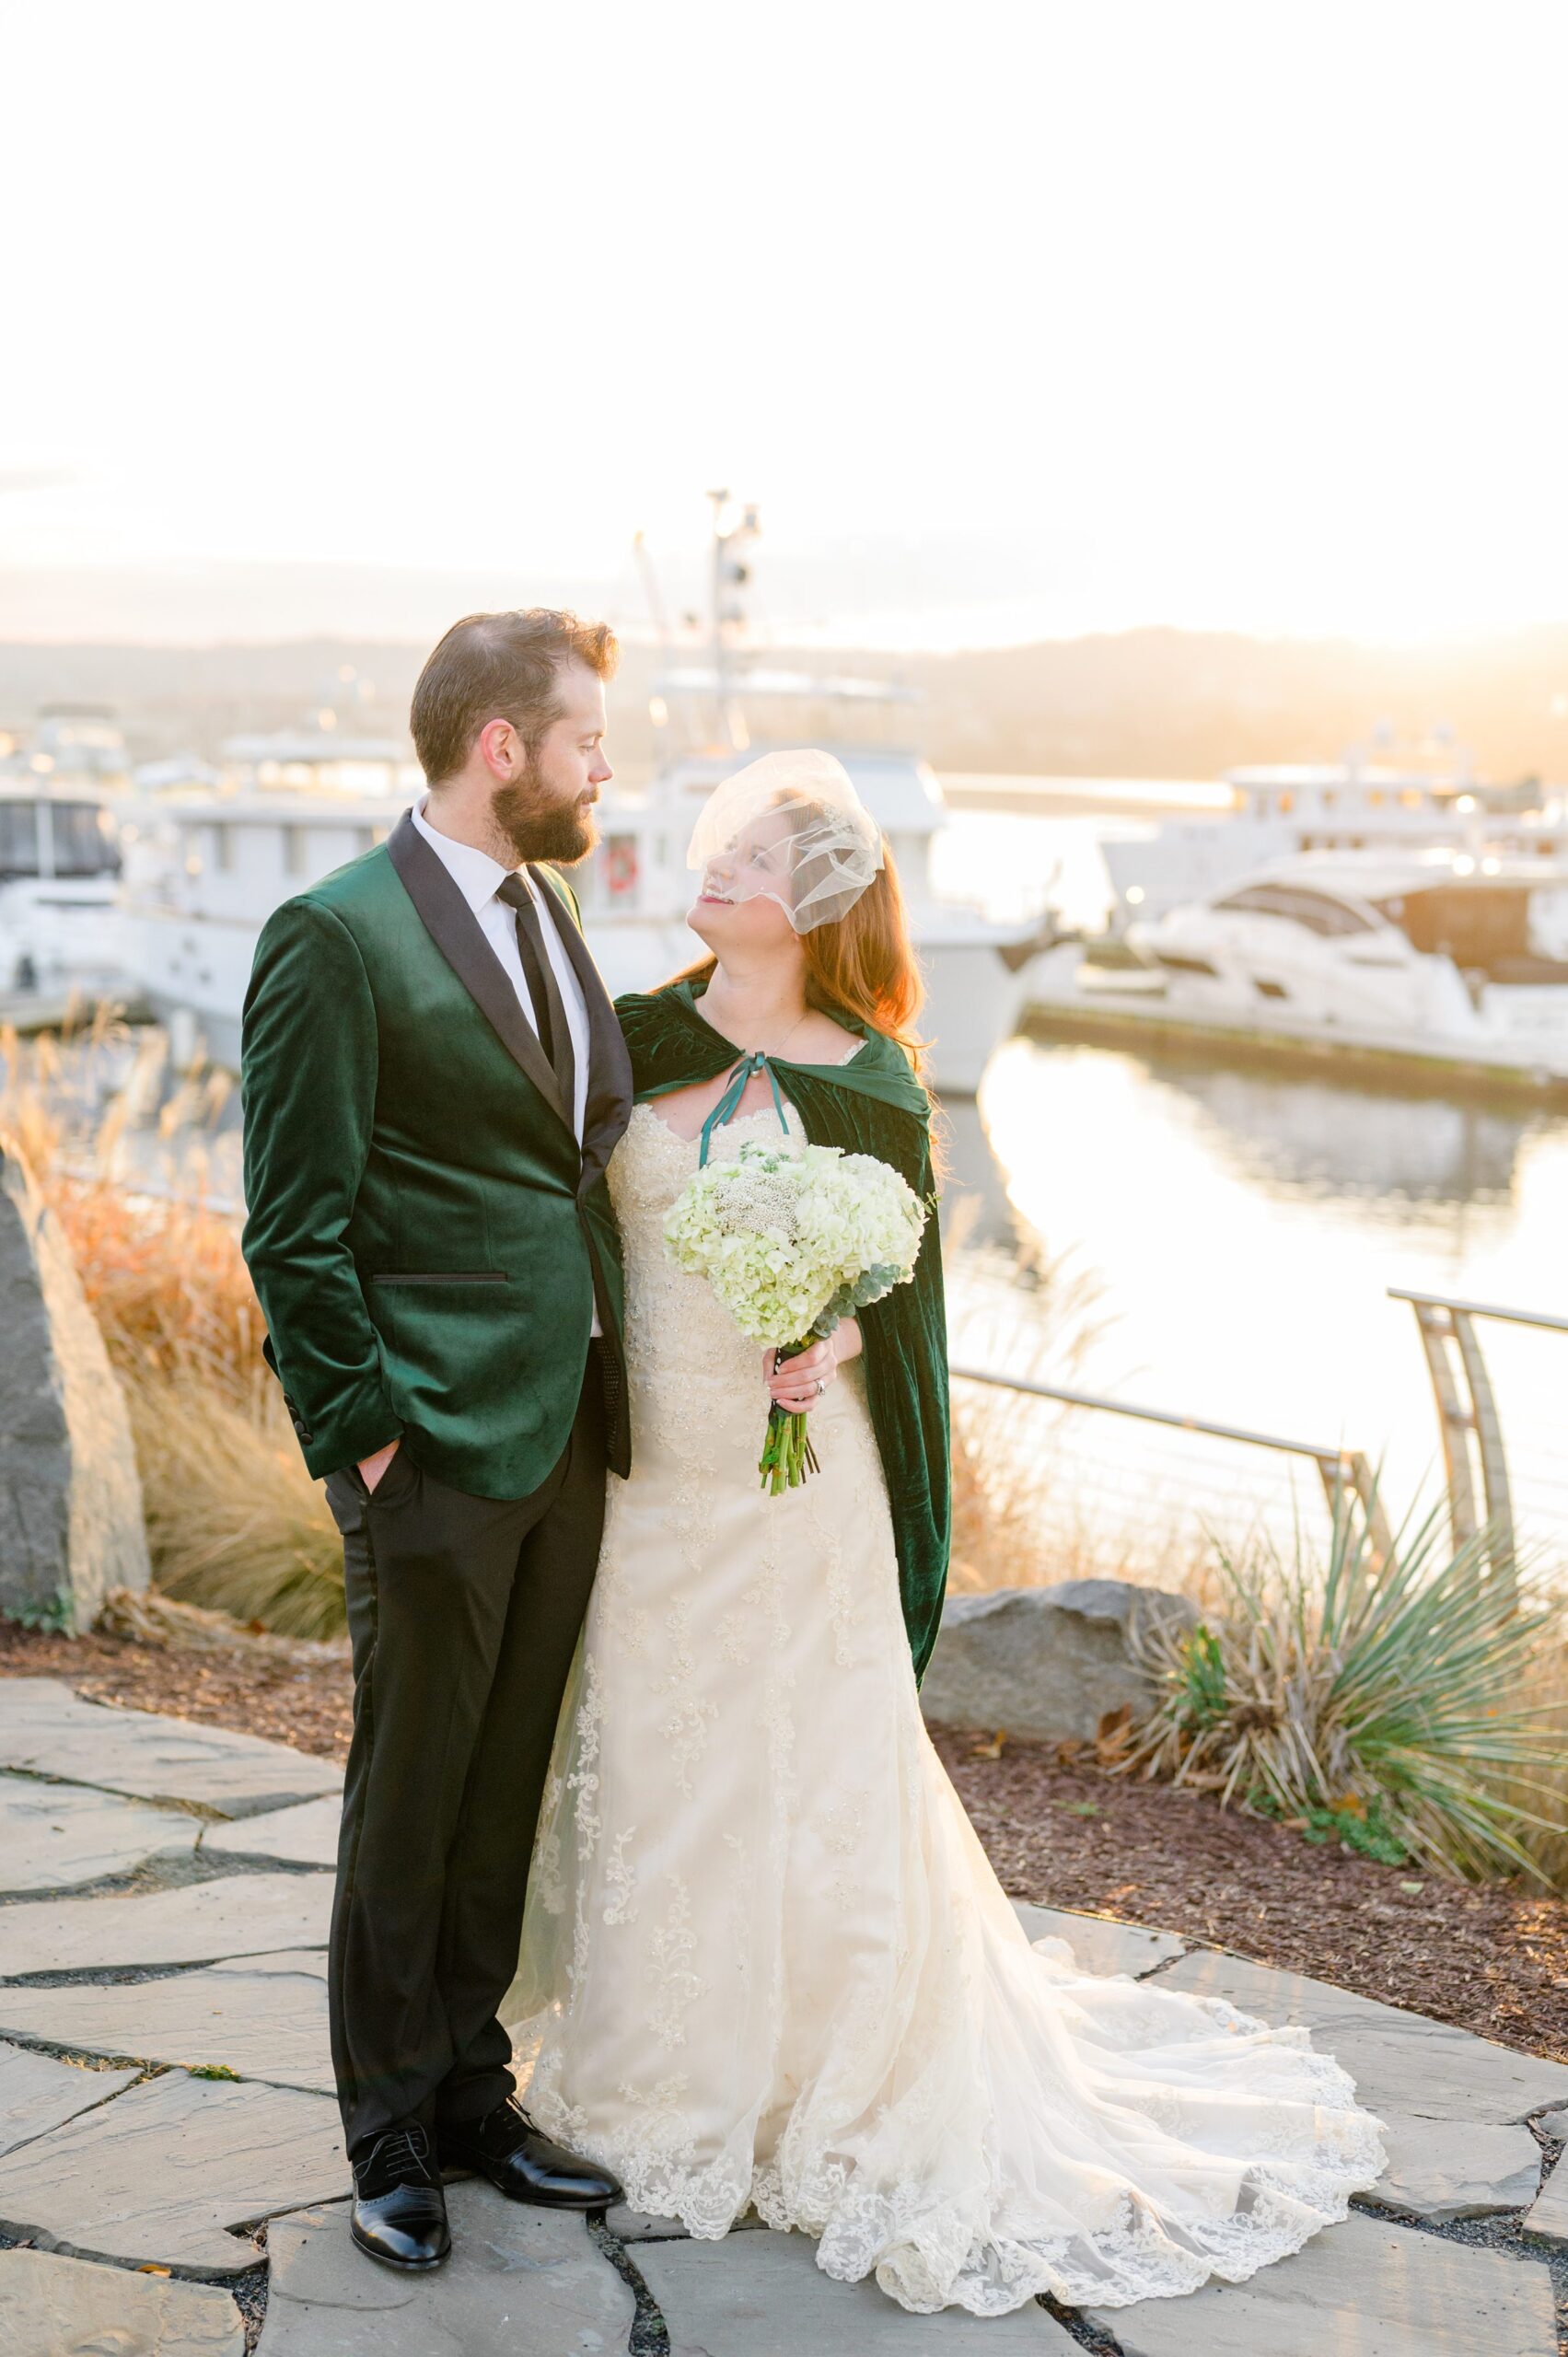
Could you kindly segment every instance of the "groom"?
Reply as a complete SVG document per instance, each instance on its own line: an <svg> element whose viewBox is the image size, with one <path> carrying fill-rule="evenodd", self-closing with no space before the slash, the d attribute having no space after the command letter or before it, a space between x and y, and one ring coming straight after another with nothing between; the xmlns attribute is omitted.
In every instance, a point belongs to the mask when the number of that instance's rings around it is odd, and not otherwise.
<svg viewBox="0 0 1568 2357"><path fill-rule="evenodd" d="M435 2267L450 2250L441 2167L476 2169L513 2198L582 2210L619 2199L615 2178L545 2138L517 2104L498 2007L516 1970L530 1852L560 1705L599 1552L607 1469L630 1469L620 1252L604 1167L630 1117L632 1073L615 1014L581 935L575 897L552 864L582 860L598 841L590 809L606 780L604 688L618 654L609 628L537 610L469 618L447 631L418 679L411 726L429 793L380 845L277 910L261 935L243 1023L247 1258L294 1426L343 1536L355 1693L328 1967L331 2045L354 2190L351 2232L363 2250L404 2269Z"/></svg>

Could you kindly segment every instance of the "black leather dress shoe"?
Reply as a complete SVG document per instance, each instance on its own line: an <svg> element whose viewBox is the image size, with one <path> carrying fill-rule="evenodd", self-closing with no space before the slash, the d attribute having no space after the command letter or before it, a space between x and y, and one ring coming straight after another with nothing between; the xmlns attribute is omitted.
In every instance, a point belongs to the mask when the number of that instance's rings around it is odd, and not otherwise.
<svg viewBox="0 0 1568 2357"><path fill-rule="evenodd" d="M351 2217L351 2236L359 2248L378 2260L409 2270L431 2270L447 2258L451 2247L445 2195L429 2134L418 2121L408 2121L380 2136L354 2168L355 2189Z"/></svg>
<svg viewBox="0 0 1568 2357"><path fill-rule="evenodd" d="M621 2185L610 2172L575 2154L545 2135L512 2096L475 2122L438 2129L442 2165L464 2167L482 2175L509 2198L546 2206L580 2210L606 2207L622 2200Z"/></svg>

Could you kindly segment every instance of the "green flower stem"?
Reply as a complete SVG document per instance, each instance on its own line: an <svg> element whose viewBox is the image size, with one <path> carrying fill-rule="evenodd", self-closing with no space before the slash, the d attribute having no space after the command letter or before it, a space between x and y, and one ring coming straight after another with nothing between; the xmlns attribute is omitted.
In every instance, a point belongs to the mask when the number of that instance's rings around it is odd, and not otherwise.
<svg viewBox="0 0 1568 2357"><path fill-rule="evenodd" d="M759 1468L761 1487L772 1496L802 1484L809 1474L819 1471L819 1464L809 1438L807 1414L803 1411L786 1411L775 1403L771 1406ZM792 1343L777 1352L775 1363L794 1356L810 1346L808 1341Z"/></svg>

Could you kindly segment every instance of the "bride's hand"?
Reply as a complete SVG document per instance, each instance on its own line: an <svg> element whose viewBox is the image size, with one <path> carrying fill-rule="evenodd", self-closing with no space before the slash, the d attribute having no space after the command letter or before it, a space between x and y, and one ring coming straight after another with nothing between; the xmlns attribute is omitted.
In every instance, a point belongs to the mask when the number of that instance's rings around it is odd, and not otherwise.
<svg viewBox="0 0 1568 2357"><path fill-rule="evenodd" d="M841 1361L858 1353L861 1339L857 1321L845 1318L830 1337L774 1366L774 1353L771 1350L763 1353L763 1372L772 1400L785 1411L806 1412L815 1406L830 1383L837 1379Z"/></svg>

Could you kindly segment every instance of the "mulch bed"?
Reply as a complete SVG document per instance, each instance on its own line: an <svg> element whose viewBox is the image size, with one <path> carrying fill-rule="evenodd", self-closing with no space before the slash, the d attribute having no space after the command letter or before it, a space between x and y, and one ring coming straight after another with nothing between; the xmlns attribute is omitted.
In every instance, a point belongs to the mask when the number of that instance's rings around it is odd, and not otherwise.
<svg viewBox="0 0 1568 2357"><path fill-rule="evenodd" d="M1264 1820L1219 1807L1212 1796L1111 1774L1092 1764L1063 1763L1052 1745L1011 1740L989 1759L990 1736L941 1730L935 1743L1005 1888L1018 1898L1160 1927L1421 2013L1514 2047L1568 2061L1568 1901L1515 1883L1472 1887L1364 1859L1336 1844L1318 1846Z"/></svg>
<svg viewBox="0 0 1568 2357"><path fill-rule="evenodd" d="M941 1729L936 1746L1005 1889L1018 1898L1163 1928L1422 2013L1517 2048L1568 2061L1568 1901L1510 1884L1471 1888L1306 1842L1295 1833L1218 1806L1210 1796L1111 1775L1090 1761L1063 1761L1052 1745L1009 1740L993 1759L991 1736ZM84 1696L262 1735L341 1761L352 1730L347 1655L250 1637L201 1649L97 1634L70 1639L0 1622L0 1675L61 1676Z"/></svg>

